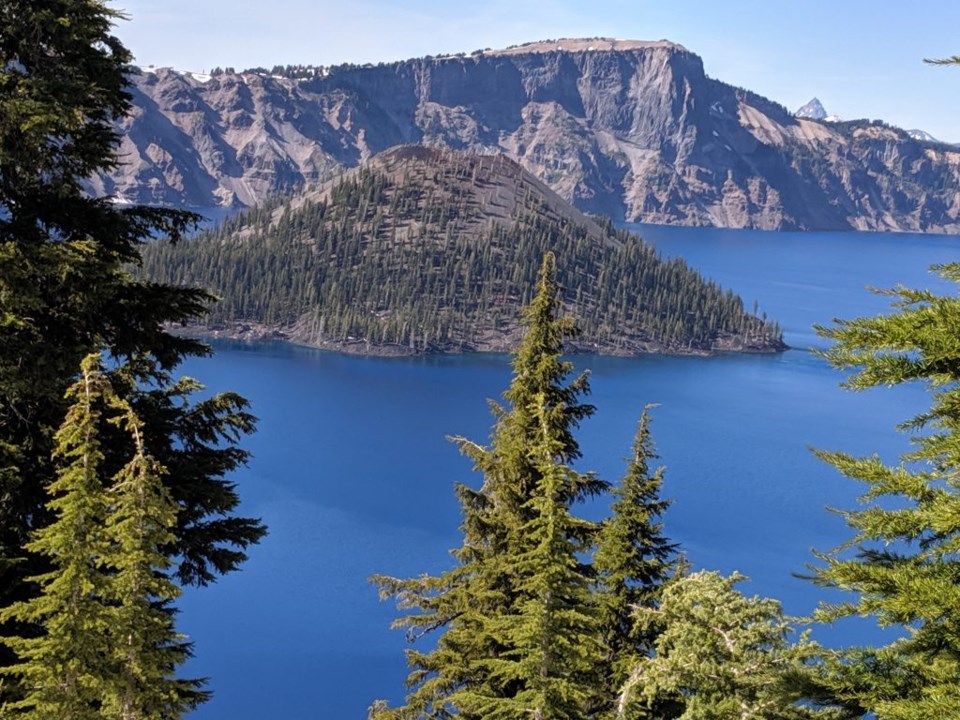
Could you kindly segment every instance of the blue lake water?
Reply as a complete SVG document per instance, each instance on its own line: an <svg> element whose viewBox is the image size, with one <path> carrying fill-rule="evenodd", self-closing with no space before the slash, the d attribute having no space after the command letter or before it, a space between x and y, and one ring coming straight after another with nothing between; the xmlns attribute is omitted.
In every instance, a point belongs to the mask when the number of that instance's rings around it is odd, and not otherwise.
<svg viewBox="0 0 960 720"><path fill-rule="evenodd" d="M215 391L233 389L249 397L260 420L259 432L246 443L255 455L248 469L237 475L245 513L263 517L271 531L241 571L182 598L180 628L196 642L189 673L210 676L215 697L192 716L198 720L362 720L374 698L402 699L405 671L402 635L388 630L394 607L379 602L367 579L373 572L405 576L443 569L459 540L453 483L480 481L444 436L461 435L484 441L492 424L485 400L500 396L510 377L507 356L462 356L413 359L365 359L279 345L219 344L214 358L189 362L184 370ZM895 458L907 445L893 427L925 406L924 390L910 387L853 393L837 388L842 376L807 350L823 344L810 325L884 311L887 300L869 294L864 287L901 284L951 291L927 272L928 265L960 259L960 237L762 232L646 227L640 231L666 254L680 256L782 323L793 351L771 356L575 358L578 368L591 368L595 416L581 426L582 467L612 480L620 476L642 406L655 402L653 433L666 475L664 494L675 501L665 518L666 534L679 543L694 566L749 575L746 591L779 598L789 613L806 614L825 596L817 587L793 576L812 560L811 548L828 549L847 539L846 527L824 507L852 507L859 488L811 456L809 446ZM840 644L877 640L882 635L865 622L817 630L822 642ZM598 518L605 509L595 504L582 512Z"/></svg>

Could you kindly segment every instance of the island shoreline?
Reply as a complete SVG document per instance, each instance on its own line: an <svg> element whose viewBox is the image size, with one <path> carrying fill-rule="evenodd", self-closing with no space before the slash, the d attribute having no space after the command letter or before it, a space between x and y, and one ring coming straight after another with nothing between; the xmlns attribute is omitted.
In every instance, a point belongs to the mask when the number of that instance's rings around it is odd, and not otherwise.
<svg viewBox="0 0 960 720"><path fill-rule="evenodd" d="M444 355L490 354L510 353L517 345L511 340L519 337L519 328L502 335L499 342L487 342L475 344L450 342L442 344L432 343L422 350L414 350L407 346L393 343L373 343L364 339L330 340L312 340L300 337L295 328L284 328L251 321L235 321L230 323L219 323L213 326L195 324L168 326L167 330L176 335L199 340L224 340L249 343L276 342L323 351L363 357L388 358L411 358ZM729 354L758 355L771 355L789 351L793 348L783 342L773 346L753 346L737 343L731 338L728 344L710 348L685 348L667 349L652 343L632 342L624 346L568 341L565 346L566 353L572 355L590 355L612 357L639 357L651 355L678 357L716 357Z"/></svg>

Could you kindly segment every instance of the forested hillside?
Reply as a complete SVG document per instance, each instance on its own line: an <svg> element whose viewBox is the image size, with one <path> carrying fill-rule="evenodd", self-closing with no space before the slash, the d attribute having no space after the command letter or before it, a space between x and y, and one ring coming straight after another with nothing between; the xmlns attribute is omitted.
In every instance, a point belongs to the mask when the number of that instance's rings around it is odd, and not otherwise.
<svg viewBox="0 0 960 720"><path fill-rule="evenodd" d="M313 192L259 206L192 240L174 245L156 243L144 252L144 273L154 280L209 288L223 298L212 311L206 330L233 333L251 323L299 343L365 352L505 351L516 344L520 308L527 303L544 252L555 252L565 305L584 330L571 349L612 354L709 352L719 350L782 350L779 327L746 313L740 298L701 278L681 260L665 260L638 238L581 214L508 158L409 146L393 149Z"/></svg>

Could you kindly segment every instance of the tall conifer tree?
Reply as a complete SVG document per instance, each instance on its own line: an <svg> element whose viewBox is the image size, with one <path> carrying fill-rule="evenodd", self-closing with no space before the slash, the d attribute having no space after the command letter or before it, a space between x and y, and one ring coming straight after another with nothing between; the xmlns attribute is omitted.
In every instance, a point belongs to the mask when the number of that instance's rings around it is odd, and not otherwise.
<svg viewBox="0 0 960 720"><path fill-rule="evenodd" d="M138 262L142 244L152 237L179 238L197 218L190 213L114 203L108 198L92 198L86 191L90 178L116 166L117 122L130 108L127 80L131 55L111 33L111 24L121 17L100 0L0 0L0 608L28 599L36 590L25 578L49 570L49 560L24 548L32 534L52 519L46 508L47 486L57 478L51 458L54 435L68 407L63 397L85 355L104 349L129 370L125 392L145 426L151 454L170 471L164 480L181 511L166 553L178 560L177 575L180 582L202 584L236 567L265 531L260 521L232 516L239 500L233 484L222 479L247 457L234 442L254 427L244 399L230 393L198 403L189 400L190 388L173 380L172 371L184 357L208 352L202 344L167 333L165 324L186 322L202 314L211 297L207 292L135 280L125 268ZM128 460L111 440L100 446L105 477L112 477ZM0 665L15 661L5 647L0 647ZM0 687L0 702L10 694L10 684Z"/></svg>
<svg viewBox="0 0 960 720"><path fill-rule="evenodd" d="M50 560L52 570L30 579L42 589L38 596L0 610L0 619L42 624L47 632L39 637L4 637L1 642L15 650L20 662L3 670L4 677L22 679L23 697L5 709L22 713L26 718L72 720L101 719L98 711L102 676L106 672L105 659L111 652L108 636L111 615L104 601L106 577L101 563L109 545L104 530L107 509L101 476L103 457L99 436L104 397L110 390L91 357L84 363L80 380L67 393L73 404L56 437L56 456L66 463L57 480L48 487L52 498L46 507L57 519L37 532L26 548Z"/></svg>
<svg viewBox="0 0 960 720"><path fill-rule="evenodd" d="M121 415L112 419L129 435L133 456L114 478L107 495L109 508L104 530L108 545L102 562L109 574L103 595L110 605L108 636L111 640L110 672L102 680L102 716L117 720L170 720L180 717L208 697L201 689L202 681L177 679L174 672L190 655L190 644L175 631L170 603L180 595L179 587L166 575L172 563L163 550L174 541L173 530L176 526L177 507L163 482L166 471L146 450L142 423L127 401L112 395L109 405Z"/></svg>
<svg viewBox="0 0 960 720"><path fill-rule="evenodd" d="M652 654L658 633L657 625L648 623L644 628L637 627L635 615L638 608L654 608L659 601L664 584L676 569L676 546L664 536L661 517L671 503L660 496L663 479L663 467L651 470L650 461L656 459L650 429L650 408L646 407L639 421L633 447L633 455L619 484L612 490L615 500L611 508L611 517L603 523L594 559L598 585L597 596L603 656L601 679L597 687L598 697L594 711L602 717L614 717L617 711L616 700L639 660ZM657 717L670 717L669 708L660 707Z"/></svg>
<svg viewBox="0 0 960 720"><path fill-rule="evenodd" d="M402 580L377 576L382 595L395 597L401 610L410 611L395 624L408 629L414 639L431 630L441 631L435 650L408 652L410 693L404 706L391 710L378 702L372 715L383 718L572 718L584 713L597 655L595 615L589 596L589 572L576 554L589 548L597 527L570 514L571 503L603 488L605 484L568 466L580 453L572 431L593 409L578 400L589 388L584 374L566 383L572 364L561 359L563 340L576 330L572 320L562 316L553 255L545 256L535 297L525 312L527 331L514 359L514 378L505 396L509 407L493 406L497 420L489 446L483 447L460 438L456 441L485 476L480 490L458 487L463 509L464 544L454 553L459 564L442 576Z"/></svg>
<svg viewBox="0 0 960 720"><path fill-rule="evenodd" d="M56 456L67 463L48 490L53 497L46 505L54 520L35 534L27 549L49 559L52 570L31 580L40 586L40 594L0 611L0 617L43 626L44 634L0 638L15 651L20 661L0 671L4 676L20 680L21 697L5 706L8 711L27 720L56 719L71 720L174 720L206 698L199 682L174 678L175 669L189 657L189 644L175 632L170 601L179 596L179 589L163 572L172 565L163 549L170 541L178 509L162 483L163 468L146 453L141 424L127 401L117 396L96 354L83 360L80 379L67 392L73 403L57 436ZM115 477L104 481L101 437L106 421L121 426L127 437L124 446L133 456Z"/></svg>

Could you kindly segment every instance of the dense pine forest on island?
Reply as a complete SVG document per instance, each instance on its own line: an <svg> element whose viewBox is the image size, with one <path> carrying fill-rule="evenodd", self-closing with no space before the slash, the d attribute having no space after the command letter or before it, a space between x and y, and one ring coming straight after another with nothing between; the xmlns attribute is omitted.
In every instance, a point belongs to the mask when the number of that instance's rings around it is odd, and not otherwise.
<svg viewBox="0 0 960 720"><path fill-rule="evenodd" d="M565 305L581 326L582 334L569 344L570 351L628 355L649 352L702 354L717 351L775 351L785 348L778 325L746 312L740 298L703 278L680 259L665 260L637 237L580 213L513 161L503 157L403 145L313 191L263 205L239 215L187 242L147 246L143 259L144 275L160 282L209 288L223 299L212 308L202 332L242 337L250 329L303 344L370 354L416 354L428 352L507 351L517 345L520 309L528 302L544 252L555 252Z"/></svg>

